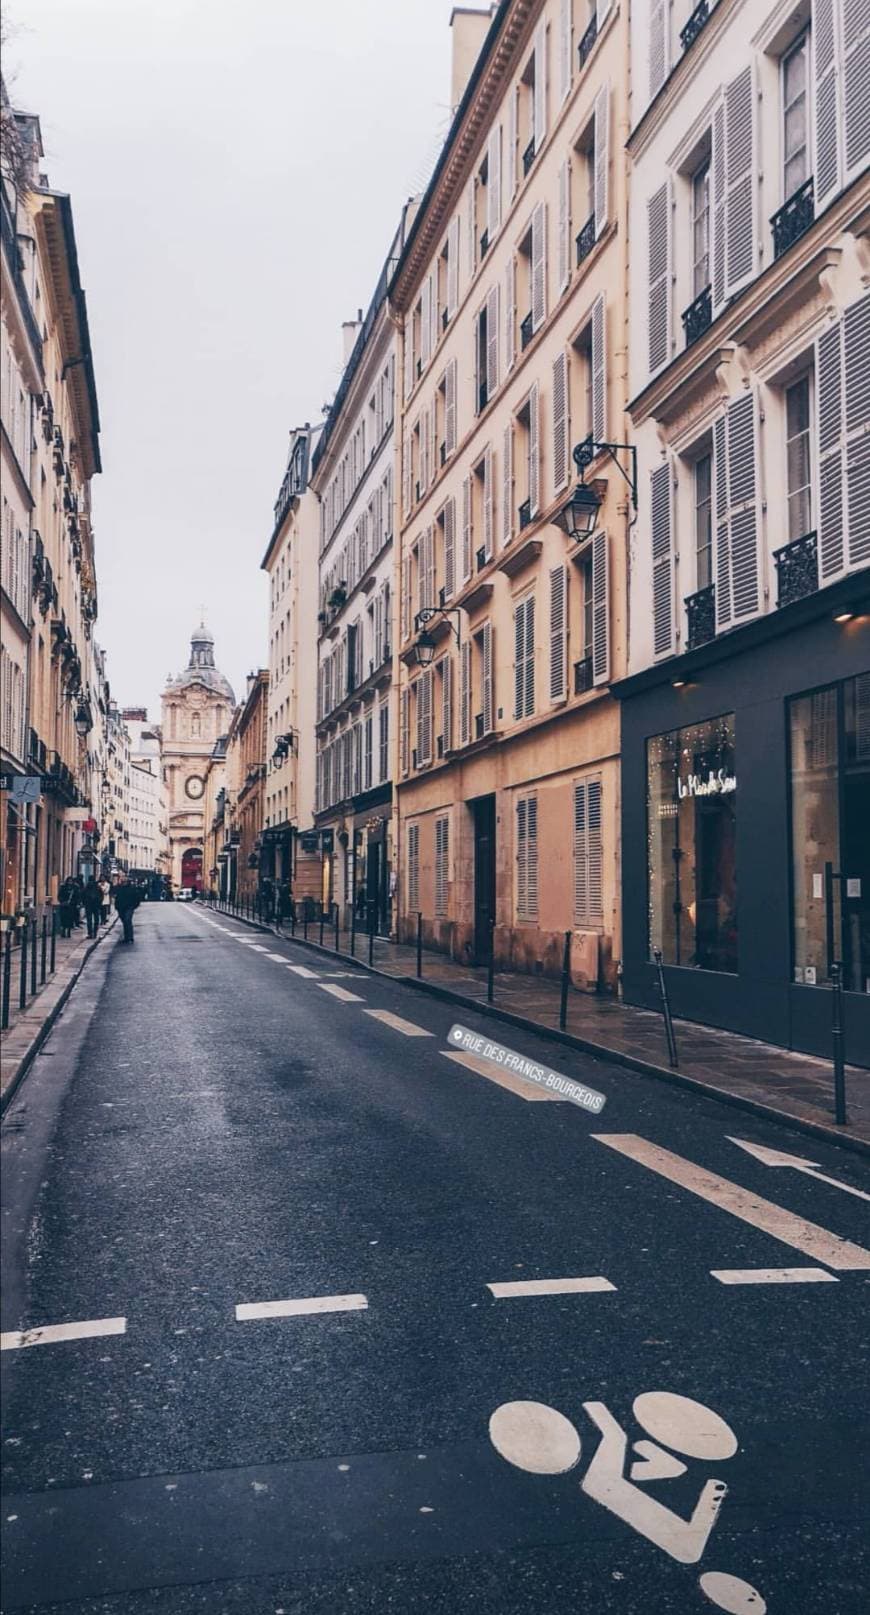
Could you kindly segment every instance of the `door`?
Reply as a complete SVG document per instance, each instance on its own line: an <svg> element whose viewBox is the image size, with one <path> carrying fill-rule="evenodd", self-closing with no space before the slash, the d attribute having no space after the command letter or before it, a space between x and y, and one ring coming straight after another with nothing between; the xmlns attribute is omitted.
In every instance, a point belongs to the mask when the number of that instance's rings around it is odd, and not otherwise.
<svg viewBox="0 0 870 1615"><path fill-rule="evenodd" d="M491 944L491 932L495 919L495 836L496 832L495 795L489 795L475 800L470 804L474 815L474 948L475 964L486 964Z"/></svg>

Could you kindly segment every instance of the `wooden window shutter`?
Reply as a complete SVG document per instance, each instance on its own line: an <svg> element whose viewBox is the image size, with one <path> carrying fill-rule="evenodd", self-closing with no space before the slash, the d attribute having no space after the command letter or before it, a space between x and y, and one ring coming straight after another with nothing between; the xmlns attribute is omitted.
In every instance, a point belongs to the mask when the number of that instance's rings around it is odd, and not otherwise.
<svg viewBox="0 0 870 1615"><path fill-rule="evenodd" d="M517 721L524 716L524 687L525 617L525 599L514 606L514 635L515 639L514 662L515 689L514 696L514 717Z"/></svg>
<svg viewBox="0 0 870 1615"><path fill-rule="evenodd" d="M567 601L568 579L567 568L563 563L549 571L550 595L549 691L550 701L555 702L563 700L567 694Z"/></svg>
<svg viewBox="0 0 870 1615"><path fill-rule="evenodd" d="M540 450L539 427L539 388L537 382L532 387L529 398L528 465L528 493L531 517L534 517L538 512L540 500Z"/></svg>
<svg viewBox="0 0 870 1615"><path fill-rule="evenodd" d="M470 733L471 668L471 644L467 639L460 648L460 689L459 693L460 715L460 745L465 746L469 745Z"/></svg>
<svg viewBox="0 0 870 1615"><path fill-rule="evenodd" d="M846 432L845 450L846 492L849 567L853 568L870 563L870 292L846 309L843 318L845 418Z"/></svg>
<svg viewBox="0 0 870 1615"><path fill-rule="evenodd" d="M730 626L732 619L731 588L730 535L728 517L728 492L726 424L724 416L720 416L713 422L716 513L715 534L715 613L717 629Z"/></svg>
<svg viewBox="0 0 870 1615"><path fill-rule="evenodd" d="M408 826L408 853L407 896L409 913L419 913L419 823L414 823Z"/></svg>
<svg viewBox="0 0 870 1615"><path fill-rule="evenodd" d="M454 666L452 658L448 652L442 663L442 730L443 746L445 754L451 750L453 745L453 684Z"/></svg>
<svg viewBox="0 0 870 1615"><path fill-rule="evenodd" d="M440 334L438 300L438 272L436 267L429 277L431 285L430 302L429 310L430 314L430 354L434 354L438 344Z"/></svg>
<svg viewBox="0 0 870 1615"><path fill-rule="evenodd" d="M650 372L654 373L669 361L671 349L670 309L671 299L670 241L671 221L670 184L666 180L647 202L648 224L648 355Z"/></svg>
<svg viewBox="0 0 870 1615"><path fill-rule="evenodd" d="M538 919L538 801L537 796L530 796L528 800L527 813L527 838L528 842L527 873L529 919Z"/></svg>
<svg viewBox="0 0 870 1615"><path fill-rule="evenodd" d="M413 390L414 382L413 349L413 319L410 313L406 316L403 334L403 389L404 401L408 400Z"/></svg>
<svg viewBox="0 0 870 1615"><path fill-rule="evenodd" d="M424 676L422 672L411 687L414 693L416 724L416 731L415 766L419 768L424 760L424 727L425 715L423 694L424 690Z"/></svg>
<svg viewBox="0 0 870 1615"><path fill-rule="evenodd" d="M569 427L568 418L568 363L566 351L561 351L553 362L553 487L555 492L564 487L569 477L568 452Z"/></svg>
<svg viewBox="0 0 870 1615"><path fill-rule="evenodd" d="M483 625L481 637L482 641L482 710L484 735L492 732L494 724L494 675L493 652L493 632L491 623L487 621Z"/></svg>
<svg viewBox="0 0 870 1615"><path fill-rule="evenodd" d="M543 145L547 129L547 23L542 19L535 30L534 43L535 70L534 81L533 114L534 149L537 154Z"/></svg>
<svg viewBox="0 0 870 1615"><path fill-rule="evenodd" d="M602 789L600 778L595 777L574 784L574 922L581 927L597 927L603 923Z"/></svg>
<svg viewBox="0 0 870 1615"><path fill-rule="evenodd" d="M499 379L499 287L497 282L487 294L487 338L486 371L487 400L491 399L497 390Z"/></svg>
<svg viewBox="0 0 870 1615"><path fill-rule="evenodd" d="M596 443L607 440L606 381L606 312L605 297L602 293L595 301L592 311L591 328L592 395L592 433Z"/></svg>
<svg viewBox="0 0 870 1615"><path fill-rule="evenodd" d="M667 78L670 68L670 7L669 0L650 0L649 43L649 97L650 101L655 97Z"/></svg>
<svg viewBox="0 0 870 1615"><path fill-rule="evenodd" d="M402 557L401 570L401 616L400 621L401 637L404 642L410 633L411 611L411 558L408 554Z"/></svg>
<svg viewBox="0 0 870 1615"><path fill-rule="evenodd" d="M468 266L468 273L469 283L473 278L476 266L477 258L476 223L476 177L472 177L469 187L469 194L467 206Z"/></svg>
<svg viewBox="0 0 870 1615"><path fill-rule="evenodd" d="M426 599L424 604L431 605L437 604L435 547L435 534L433 528L430 524L425 533L426 575L425 585L426 589Z"/></svg>
<svg viewBox="0 0 870 1615"><path fill-rule="evenodd" d="M657 467L652 471L650 481L650 510L651 518L653 648L655 657L674 652L674 576L672 504L672 471L669 463Z"/></svg>
<svg viewBox="0 0 870 1615"><path fill-rule="evenodd" d="M363 789L368 790L372 788L373 765L373 718L370 713L365 720L364 734L365 738L364 751L364 768Z"/></svg>
<svg viewBox="0 0 870 1615"><path fill-rule="evenodd" d="M463 582L470 578L473 568L472 492L472 480L470 474L463 479L462 494L462 560Z"/></svg>
<svg viewBox="0 0 870 1615"><path fill-rule="evenodd" d="M445 453L447 458L455 452L457 437L456 407L457 389L457 361L454 357L448 363L445 373Z"/></svg>
<svg viewBox="0 0 870 1615"><path fill-rule="evenodd" d="M520 797L516 804L517 842L516 853L517 875L516 912L518 921L527 917L527 799Z"/></svg>
<svg viewBox="0 0 870 1615"><path fill-rule="evenodd" d="M483 504L484 548L487 561L492 557L494 545L494 456L491 446L487 445L484 455Z"/></svg>
<svg viewBox="0 0 870 1615"><path fill-rule="evenodd" d="M571 85L572 53L572 0L560 0L559 27L559 93L560 103L565 101L570 93Z"/></svg>
<svg viewBox="0 0 870 1615"><path fill-rule="evenodd" d="M754 148L755 99L752 67L747 67L725 87L725 205L726 295L730 298L751 280L756 271L756 192L757 180Z"/></svg>
<svg viewBox="0 0 870 1615"><path fill-rule="evenodd" d="M446 290L448 319L453 317L458 306L459 296L459 260L460 220L458 213L452 219L448 233L447 285Z"/></svg>
<svg viewBox="0 0 870 1615"><path fill-rule="evenodd" d="M814 187L815 207L817 216L840 188L840 143L839 134L841 122L838 36L839 10L838 0L813 0L812 17L812 39L815 82L814 86L815 116Z"/></svg>
<svg viewBox="0 0 870 1615"><path fill-rule="evenodd" d="M842 319L822 333L816 343L818 482L819 486L819 575L822 586L834 580L850 566L865 564L870 557L870 492L870 450L868 388L870 369L870 294L866 294L846 310Z"/></svg>
<svg viewBox="0 0 870 1615"><path fill-rule="evenodd" d="M757 495L756 486L756 409L753 393L746 393L733 401L727 409L728 481L732 602L734 621L744 620L758 611L760 602Z"/></svg>
<svg viewBox="0 0 870 1615"><path fill-rule="evenodd" d="M517 188L517 144L518 140L517 99L517 91L516 86L511 86L508 97L507 145L506 162L506 181L508 198L512 200Z"/></svg>
<svg viewBox="0 0 870 1615"><path fill-rule="evenodd" d="M516 262L512 253L506 268L505 327L505 363L506 373L511 370L515 361L516 286Z"/></svg>
<svg viewBox="0 0 870 1615"><path fill-rule="evenodd" d="M430 353L431 327L431 304L432 284L431 275L423 282L421 296L420 343L420 355L421 363L424 369L428 362Z"/></svg>
<svg viewBox="0 0 870 1615"><path fill-rule="evenodd" d="M443 915L447 913L448 899L448 858L449 818L442 816L435 821L435 915Z"/></svg>
<svg viewBox="0 0 870 1615"><path fill-rule="evenodd" d="M532 716L535 709L535 597L533 592L526 598L525 605L524 683L524 716Z"/></svg>
<svg viewBox="0 0 870 1615"><path fill-rule="evenodd" d="M714 313L721 309L725 301L725 121L724 104L720 99L713 112L711 136L711 294Z"/></svg>
<svg viewBox="0 0 870 1615"><path fill-rule="evenodd" d="M538 848L537 825L537 796L528 796L517 801L517 920L536 920L538 913Z"/></svg>
<svg viewBox="0 0 870 1615"><path fill-rule="evenodd" d="M607 534L601 530L593 534L592 545L593 642L592 651L593 684L597 685L608 683L609 675L609 549Z"/></svg>
<svg viewBox="0 0 870 1615"><path fill-rule="evenodd" d="M385 481L385 514L384 519L385 539L391 539L394 529L393 516L393 469L391 464L387 469Z"/></svg>
<svg viewBox="0 0 870 1615"><path fill-rule="evenodd" d="M407 515L411 507L411 451L410 436L407 432L403 435L402 450L402 497L403 515Z"/></svg>
<svg viewBox="0 0 870 1615"><path fill-rule="evenodd" d="M842 166L843 182L847 183L864 171L870 158L870 45L870 12L863 0L848 0L841 9L843 68L842 76L843 94L843 130L844 146Z"/></svg>
<svg viewBox="0 0 870 1615"><path fill-rule="evenodd" d="M504 429L503 444L503 463L502 468L503 476L502 499L502 545L505 546L510 543L513 532L513 427L511 422Z"/></svg>
<svg viewBox="0 0 870 1615"><path fill-rule="evenodd" d="M446 504L444 510L444 559L445 597L448 601L456 591L456 538L455 501L452 497Z"/></svg>
<svg viewBox="0 0 870 1615"><path fill-rule="evenodd" d="M532 330L537 331L544 322L547 310L546 289L546 204L540 201L534 209L532 215L532 253L531 276Z"/></svg>
<svg viewBox="0 0 870 1615"><path fill-rule="evenodd" d="M595 203L595 234L596 240L600 237L608 221L609 207L609 85L606 81L597 94L594 105L594 146L595 166L594 181Z"/></svg>
<svg viewBox="0 0 870 1615"><path fill-rule="evenodd" d="M410 700L410 691L406 684L400 691L400 770L403 776L408 774L409 765Z"/></svg>
<svg viewBox="0 0 870 1615"><path fill-rule="evenodd" d="M566 158L560 167L558 179L558 212L557 259L558 295L562 294L568 285L571 277L570 206L571 173L570 158Z"/></svg>
<svg viewBox="0 0 870 1615"><path fill-rule="evenodd" d="M429 411L427 407L421 411L419 422L419 437L420 449L419 480L421 494L425 493L429 483L430 446L429 440L430 418Z"/></svg>
<svg viewBox="0 0 870 1615"><path fill-rule="evenodd" d="M487 146L487 228L490 245L494 240L501 225L501 152L502 131L500 123L490 130Z"/></svg>

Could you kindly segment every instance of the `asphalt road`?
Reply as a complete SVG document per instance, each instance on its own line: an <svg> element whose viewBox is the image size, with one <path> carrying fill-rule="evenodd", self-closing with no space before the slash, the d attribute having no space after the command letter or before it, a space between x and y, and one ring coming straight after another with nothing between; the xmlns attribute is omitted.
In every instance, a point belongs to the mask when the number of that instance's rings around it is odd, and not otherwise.
<svg viewBox="0 0 870 1615"><path fill-rule="evenodd" d="M86 1615L419 1615L688 1615L719 1608L754 1615L855 1615L868 1609L870 1174L858 1157L324 958L188 904L139 909L136 945L101 948L8 1113L3 1131L4 1229L3 1609ZM600 1115L446 1058L456 1020L605 1094ZM816 1174L749 1155L734 1136L815 1163ZM489 1285L598 1280L552 1294L494 1294ZM320 1310L238 1318L235 1308L315 1299ZM85 1339L21 1333L91 1323Z"/></svg>

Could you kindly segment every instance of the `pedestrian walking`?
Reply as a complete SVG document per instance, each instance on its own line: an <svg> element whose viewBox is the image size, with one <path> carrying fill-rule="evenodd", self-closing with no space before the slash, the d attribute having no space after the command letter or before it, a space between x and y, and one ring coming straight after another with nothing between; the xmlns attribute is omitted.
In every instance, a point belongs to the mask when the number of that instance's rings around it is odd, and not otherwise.
<svg viewBox="0 0 870 1615"><path fill-rule="evenodd" d="M132 944L134 940L133 927L133 915L141 900L142 892L122 875L115 888L115 908L121 920L123 931L122 942Z"/></svg>
<svg viewBox="0 0 870 1615"><path fill-rule="evenodd" d="M60 934L62 938L69 938L74 921L74 883L69 876L61 885L58 895Z"/></svg>
<svg viewBox="0 0 870 1615"><path fill-rule="evenodd" d="M82 880L77 876L70 876L71 893L70 900L72 912L72 924L74 928L80 928L82 924L82 915L84 890Z"/></svg>
<svg viewBox="0 0 870 1615"><path fill-rule="evenodd" d="M107 877L103 876L98 883L101 895L101 923L105 925L109 921L111 906L111 885Z"/></svg>
<svg viewBox="0 0 870 1615"><path fill-rule="evenodd" d="M83 903L87 924L87 932L88 938L95 938L98 934L102 904L102 894L100 886L95 877L91 876L84 887L83 894Z"/></svg>

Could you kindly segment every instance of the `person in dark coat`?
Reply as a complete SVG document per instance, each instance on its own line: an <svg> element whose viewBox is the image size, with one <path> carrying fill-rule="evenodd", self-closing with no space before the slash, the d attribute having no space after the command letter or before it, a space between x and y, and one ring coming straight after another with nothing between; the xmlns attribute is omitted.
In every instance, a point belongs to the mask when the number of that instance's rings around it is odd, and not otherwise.
<svg viewBox="0 0 870 1615"><path fill-rule="evenodd" d="M98 934L102 904L102 894L100 886L95 877L91 876L84 887L83 896L83 902L87 923L87 932L88 938L94 938Z"/></svg>
<svg viewBox="0 0 870 1615"><path fill-rule="evenodd" d="M75 889L73 879L69 876L61 885L58 895L60 934L62 938L69 938L74 921L74 903Z"/></svg>
<svg viewBox="0 0 870 1615"><path fill-rule="evenodd" d="M121 920L123 931L122 942L132 944L134 940L133 927L133 915L142 898L142 893L138 888L122 876L115 888L114 895L115 908Z"/></svg>

